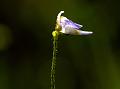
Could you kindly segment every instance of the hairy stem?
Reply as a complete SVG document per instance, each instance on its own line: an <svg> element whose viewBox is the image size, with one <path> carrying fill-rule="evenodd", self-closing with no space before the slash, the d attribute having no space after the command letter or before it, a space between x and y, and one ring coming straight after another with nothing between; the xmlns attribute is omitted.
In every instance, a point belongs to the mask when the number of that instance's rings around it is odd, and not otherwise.
<svg viewBox="0 0 120 89"><path fill-rule="evenodd" d="M57 31L53 31L52 36L53 34L53 55L51 69L51 89L55 89L55 76L56 62L56 57L57 47L58 33Z"/></svg>

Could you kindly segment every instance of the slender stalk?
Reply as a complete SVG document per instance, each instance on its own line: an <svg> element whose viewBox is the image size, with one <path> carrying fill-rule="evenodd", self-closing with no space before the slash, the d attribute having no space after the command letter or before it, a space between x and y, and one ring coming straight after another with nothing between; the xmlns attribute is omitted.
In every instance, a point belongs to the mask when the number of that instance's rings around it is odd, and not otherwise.
<svg viewBox="0 0 120 89"><path fill-rule="evenodd" d="M53 31L52 36L53 34L53 55L51 69L51 89L55 89L55 76L56 62L56 57L57 47L58 33L57 31Z"/></svg>

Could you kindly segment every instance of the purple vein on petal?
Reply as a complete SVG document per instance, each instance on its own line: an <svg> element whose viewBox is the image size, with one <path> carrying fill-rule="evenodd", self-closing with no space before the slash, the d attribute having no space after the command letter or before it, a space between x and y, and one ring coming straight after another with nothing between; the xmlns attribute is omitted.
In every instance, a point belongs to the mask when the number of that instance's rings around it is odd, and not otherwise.
<svg viewBox="0 0 120 89"><path fill-rule="evenodd" d="M78 30L83 26L81 25L80 25L76 23L75 23L72 21L68 19L66 21L65 19L66 25L68 25L73 28L75 29L79 29Z"/></svg>

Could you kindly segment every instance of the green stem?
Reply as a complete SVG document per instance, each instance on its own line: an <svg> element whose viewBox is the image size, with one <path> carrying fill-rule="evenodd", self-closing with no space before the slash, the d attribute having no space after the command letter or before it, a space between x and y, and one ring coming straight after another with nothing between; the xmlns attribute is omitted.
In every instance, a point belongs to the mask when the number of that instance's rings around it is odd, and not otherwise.
<svg viewBox="0 0 120 89"><path fill-rule="evenodd" d="M55 89L55 76L56 62L56 55L57 47L58 33L57 31L53 31L52 36L53 34L53 55L51 69L51 89Z"/></svg>

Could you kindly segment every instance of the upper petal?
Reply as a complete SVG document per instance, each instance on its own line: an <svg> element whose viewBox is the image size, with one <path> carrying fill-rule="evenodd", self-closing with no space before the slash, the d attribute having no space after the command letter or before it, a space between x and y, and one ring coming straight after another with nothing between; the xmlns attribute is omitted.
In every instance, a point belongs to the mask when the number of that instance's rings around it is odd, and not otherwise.
<svg viewBox="0 0 120 89"><path fill-rule="evenodd" d="M73 21L70 20L65 17L62 16L61 19L60 24L63 28L64 27L67 25L68 27L68 24L71 28L78 29L79 30L82 26L83 28L83 26L73 22Z"/></svg>
<svg viewBox="0 0 120 89"><path fill-rule="evenodd" d="M80 25L71 21L72 20L66 20L66 25L70 25L70 26L75 29L79 29L83 26L81 25Z"/></svg>

